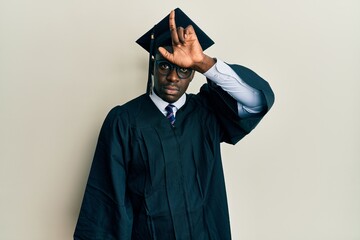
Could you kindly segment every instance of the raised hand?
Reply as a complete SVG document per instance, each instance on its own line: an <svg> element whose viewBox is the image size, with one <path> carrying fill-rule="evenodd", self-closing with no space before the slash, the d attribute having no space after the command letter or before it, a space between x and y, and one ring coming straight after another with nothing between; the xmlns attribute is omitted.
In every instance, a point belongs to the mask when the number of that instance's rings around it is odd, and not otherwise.
<svg viewBox="0 0 360 240"><path fill-rule="evenodd" d="M174 10L170 12L169 21L169 26L171 34L172 42L173 53L169 52L163 47L159 47L159 51L162 56L169 61L181 67L194 69L200 72L204 72L208 70L215 62L215 60L204 54L195 32L194 28L190 25L185 28L181 27L176 28L175 17L175 12Z"/></svg>

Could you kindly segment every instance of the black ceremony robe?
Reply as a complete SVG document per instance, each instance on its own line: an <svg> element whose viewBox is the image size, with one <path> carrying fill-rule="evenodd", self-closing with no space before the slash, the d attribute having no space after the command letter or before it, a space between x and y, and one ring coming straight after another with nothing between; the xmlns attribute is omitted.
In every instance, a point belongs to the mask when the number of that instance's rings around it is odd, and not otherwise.
<svg viewBox="0 0 360 240"><path fill-rule="evenodd" d="M101 130L74 236L76 240L203 240L226 240L231 239L228 210L219 143L224 142L234 144L251 131L270 108L274 100L274 96L269 84L249 69L236 65L230 65L243 80L251 86L261 91L267 106L263 112L251 118L242 119L238 117L237 102L220 88L210 81L202 86L198 95L188 94L185 105L177 111L175 127L171 126L168 120L157 108L148 95L143 95L123 105L113 108L106 118Z"/></svg>

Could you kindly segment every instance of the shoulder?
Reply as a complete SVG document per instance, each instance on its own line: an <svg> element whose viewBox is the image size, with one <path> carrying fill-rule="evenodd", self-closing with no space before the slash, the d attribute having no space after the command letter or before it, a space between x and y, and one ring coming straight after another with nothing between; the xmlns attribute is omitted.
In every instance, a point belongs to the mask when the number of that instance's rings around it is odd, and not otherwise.
<svg viewBox="0 0 360 240"><path fill-rule="evenodd" d="M266 100L268 110L271 108L274 103L275 97L275 95L269 83L262 77L258 74L252 70L246 67L239 65L233 64L229 64L229 65L238 75L245 83L254 88L259 90L263 93Z"/></svg>
<svg viewBox="0 0 360 240"><path fill-rule="evenodd" d="M271 90L269 83L262 77L257 73L249 68L246 67L241 65L233 64L228 64L236 73L238 76L250 86L260 90Z"/></svg>
<svg viewBox="0 0 360 240"><path fill-rule="evenodd" d="M118 105L112 108L108 113L106 117L105 121L108 121L112 122L120 119L125 120L129 120L132 116L136 115L142 105L143 102L147 100L147 96L144 94L122 105Z"/></svg>

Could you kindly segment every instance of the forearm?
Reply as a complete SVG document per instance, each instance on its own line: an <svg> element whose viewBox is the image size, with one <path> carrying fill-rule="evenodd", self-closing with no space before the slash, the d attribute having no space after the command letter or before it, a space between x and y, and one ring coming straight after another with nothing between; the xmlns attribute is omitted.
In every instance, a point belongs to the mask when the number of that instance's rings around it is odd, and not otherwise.
<svg viewBox="0 0 360 240"><path fill-rule="evenodd" d="M205 76L219 86L237 101L238 105L238 110L239 116L243 117L248 116L252 114L261 112L265 106L265 102L262 95L260 91L252 87L247 84L237 75L233 69L222 61L218 60L215 64L204 73Z"/></svg>

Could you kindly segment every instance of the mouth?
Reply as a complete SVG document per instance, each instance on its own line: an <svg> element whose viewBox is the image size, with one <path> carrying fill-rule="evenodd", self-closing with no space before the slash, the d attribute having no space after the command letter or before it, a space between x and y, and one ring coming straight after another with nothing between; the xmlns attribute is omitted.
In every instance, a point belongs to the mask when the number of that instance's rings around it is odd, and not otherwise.
<svg viewBox="0 0 360 240"><path fill-rule="evenodd" d="M174 86L173 86L167 85L169 86L164 86L163 89L164 93L169 94L167 95L172 95L177 94L180 90L178 87Z"/></svg>

